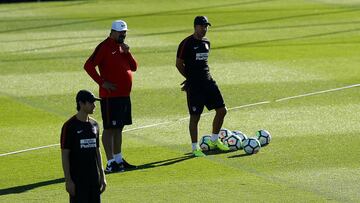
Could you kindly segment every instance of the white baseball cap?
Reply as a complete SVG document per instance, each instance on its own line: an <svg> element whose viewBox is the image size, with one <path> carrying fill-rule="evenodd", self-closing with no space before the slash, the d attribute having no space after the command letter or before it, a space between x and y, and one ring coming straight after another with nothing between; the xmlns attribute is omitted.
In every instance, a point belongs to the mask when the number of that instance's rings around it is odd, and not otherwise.
<svg viewBox="0 0 360 203"><path fill-rule="evenodd" d="M111 29L117 31L126 31L128 30L127 25L127 23L125 21L121 20L117 20L113 22L112 25Z"/></svg>

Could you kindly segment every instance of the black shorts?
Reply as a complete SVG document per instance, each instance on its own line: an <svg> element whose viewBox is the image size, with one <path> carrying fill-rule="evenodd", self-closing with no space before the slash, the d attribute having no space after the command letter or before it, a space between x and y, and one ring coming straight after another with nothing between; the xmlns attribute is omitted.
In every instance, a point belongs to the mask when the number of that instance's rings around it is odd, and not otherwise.
<svg viewBox="0 0 360 203"><path fill-rule="evenodd" d="M190 114L201 114L203 111L205 105L208 110L210 110L225 107L225 104L221 93L216 83L214 82L209 82L209 83L198 85L189 85L189 86L186 92L187 92L187 99L188 109Z"/></svg>
<svg viewBox="0 0 360 203"><path fill-rule="evenodd" d="M101 202L100 191L100 186L95 186L83 185L76 185L75 188L75 196L70 196L70 203L99 203Z"/></svg>
<svg viewBox="0 0 360 203"><path fill-rule="evenodd" d="M130 97L115 97L113 98L104 98L100 101L101 109L103 124L103 128L106 129L114 129L121 128L125 125L131 125L132 123L131 108L131 102Z"/></svg>

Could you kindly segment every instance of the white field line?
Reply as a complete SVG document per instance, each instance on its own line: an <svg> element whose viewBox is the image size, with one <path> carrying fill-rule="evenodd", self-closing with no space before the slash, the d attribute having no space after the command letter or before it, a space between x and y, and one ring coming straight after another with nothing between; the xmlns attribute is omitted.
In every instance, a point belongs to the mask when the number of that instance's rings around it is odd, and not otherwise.
<svg viewBox="0 0 360 203"><path fill-rule="evenodd" d="M5 154L0 154L0 158L2 156L4 156L20 153L30 151L41 149L46 148L57 146L60 144L52 144L50 145L43 146L27 149L21 150L12 152L4 153Z"/></svg>
<svg viewBox="0 0 360 203"><path fill-rule="evenodd" d="M346 89L360 86L360 84L353 84L355 85L351 85L337 88L325 90L315 92L304 94L288 97L283 98L275 100L275 102L279 102L297 98L310 96L320 94L331 92L342 90Z"/></svg>
<svg viewBox="0 0 360 203"><path fill-rule="evenodd" d="M302 97L311 96L313 95L325 93L337 91L346 89L360 86L360 84L356 84L352 85L342 87L326 90L309 93L295 96L282 98L275 100L275 102L279 102L287 100L294 99ZM126 132L149 128L158 126L177 122L187 120L189 119L189 115L188 117L181 118L176 120L159 123L152 124L138 127L125 130L122 132ZM59 146L59 144L53 144L49 145L32 148L16 151L0 154L0 157L10 155L26 152L40 149L53 147L55 146ZM260 105L267 104L271 103L271 101L264 101L260 102L249 104L228 108L229 111L244 108ZM212 112L208 112L203 114L204 115L208 115L214 113Z"/></svg>

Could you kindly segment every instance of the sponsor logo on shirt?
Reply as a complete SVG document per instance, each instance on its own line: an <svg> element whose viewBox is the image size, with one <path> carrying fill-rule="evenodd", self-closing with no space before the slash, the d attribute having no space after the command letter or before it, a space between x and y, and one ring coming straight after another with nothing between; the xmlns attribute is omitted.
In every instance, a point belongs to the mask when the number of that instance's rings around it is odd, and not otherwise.
<svg viewBox="0 0 360 203"><path fill-rule="evenodd" d="M196 60L207 60L208 58L209 53L196 53Z"/></svg>
<svg viewBox="0 0 360 203"><path fill-rule="evenodd" d="M93 138L89 139L81 139L80 142L80 147L81 149L86 148L96 148L96 138Z"/></svg>

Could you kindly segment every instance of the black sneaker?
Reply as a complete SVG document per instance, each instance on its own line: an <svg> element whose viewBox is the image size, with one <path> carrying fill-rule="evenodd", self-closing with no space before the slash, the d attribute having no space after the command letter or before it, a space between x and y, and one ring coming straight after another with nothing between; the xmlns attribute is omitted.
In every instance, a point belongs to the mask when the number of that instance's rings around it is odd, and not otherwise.
<svg viewBox="0 0 360 203"><path fill-rule="evenodd" d="M124 171L124 165L122 163L118 164L114 161L110 163L110 166L108 163L104 171L107 174L111 173L120 172Z"/></svg>
<svg viewBox="0 0 360 203"><path fill-rule="evenodd" d="M124 158L122 163L125 169L131 169L129 170L137 169L137 166L130 164L127 162L126 161Z"/></svg>

